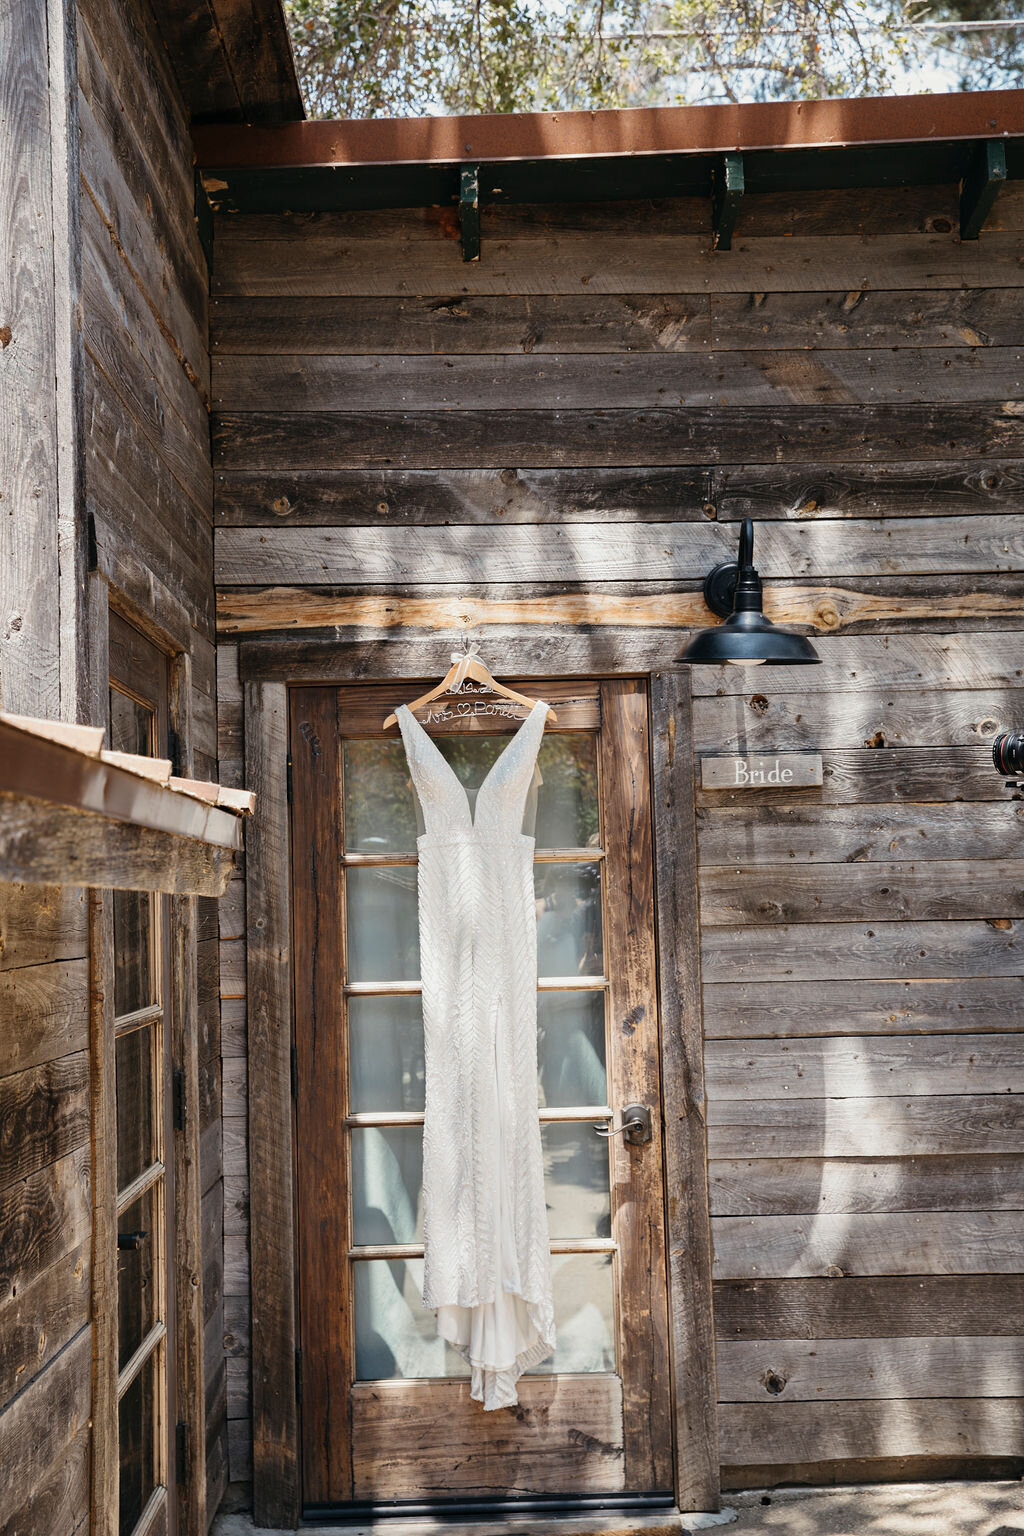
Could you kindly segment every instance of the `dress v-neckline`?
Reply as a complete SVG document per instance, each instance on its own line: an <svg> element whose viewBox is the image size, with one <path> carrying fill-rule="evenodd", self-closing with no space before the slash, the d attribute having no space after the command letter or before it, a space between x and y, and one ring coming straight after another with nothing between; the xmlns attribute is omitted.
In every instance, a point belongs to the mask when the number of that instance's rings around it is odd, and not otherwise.
<svg viewBox="0 0 1024 1536"><path fill-rule="evenodd" d="M403 704L396 713L404 712L415 726L419 734L429 746L462 794L471 830L477 831L475 810L470 808L469 792L427 731L408 707ZM476 807L479 807L480 797L500 764L510 752L540 708L549 708L545 701L538 699L492 764L481 782L476 794Z"/></svg>

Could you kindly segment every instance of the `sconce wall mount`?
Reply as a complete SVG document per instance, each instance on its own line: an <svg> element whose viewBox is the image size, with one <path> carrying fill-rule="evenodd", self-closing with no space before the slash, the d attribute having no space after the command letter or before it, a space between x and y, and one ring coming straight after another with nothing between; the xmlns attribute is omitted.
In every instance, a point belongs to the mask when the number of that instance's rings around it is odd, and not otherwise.
<svg viewBox="0 0 1024 1536"><path fill-rule="evenodd" d="M726 621L721 625L700 631L693 637L678 660L680 664L792 665L820 664L820 659L810 642L803 637L778 628L763 615L763 592L761 579L753 563L753 521L746 517L741 527L737 562L726 562L715 567L704 580L704 598L709 609Z"/></svg>

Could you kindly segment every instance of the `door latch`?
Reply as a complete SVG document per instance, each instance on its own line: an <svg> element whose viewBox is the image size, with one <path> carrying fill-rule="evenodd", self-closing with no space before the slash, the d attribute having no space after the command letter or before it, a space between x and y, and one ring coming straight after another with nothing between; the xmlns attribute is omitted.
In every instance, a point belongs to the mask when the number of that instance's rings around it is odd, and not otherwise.
<svg viewBox="0 0 1024 1536"><path fill-rule="evenodd" d="M611 1129L604 1125L594 1125L597 1134L607 1139L621 1134L628 1145L641 1146L651 1142L653 1135L651 1110L648 1106L640 1104L631 1104L624 1107L622 1114L622 1123L617 1129Z"/></svg>

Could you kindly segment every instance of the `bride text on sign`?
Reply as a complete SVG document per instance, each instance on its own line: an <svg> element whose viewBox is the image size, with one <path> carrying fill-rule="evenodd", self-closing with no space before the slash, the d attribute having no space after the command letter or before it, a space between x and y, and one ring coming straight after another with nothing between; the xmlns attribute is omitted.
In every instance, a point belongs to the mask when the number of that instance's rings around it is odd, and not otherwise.
<svg viewBox="0 0 1024 1536"><path fill-rule="evenodd" d="M821 786L823 782L822 757L817 753L780 753L773 755L758 755L705 757L701 761L701 784L703 789L764 788L775 787L796 788Z"/></svg>

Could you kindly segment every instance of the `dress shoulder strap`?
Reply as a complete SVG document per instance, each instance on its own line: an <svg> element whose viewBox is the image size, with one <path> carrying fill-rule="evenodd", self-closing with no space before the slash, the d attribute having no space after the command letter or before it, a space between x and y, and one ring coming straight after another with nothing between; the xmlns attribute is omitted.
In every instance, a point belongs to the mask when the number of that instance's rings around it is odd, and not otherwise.
<svg viewBox="0 0 1024 1536"><path fill-rule="evenodd" d="M426 731L408 708L404 705L395 710L414 787L422 809L427 832L450 831L472 825L466 794L456 775Z"/></svg>

